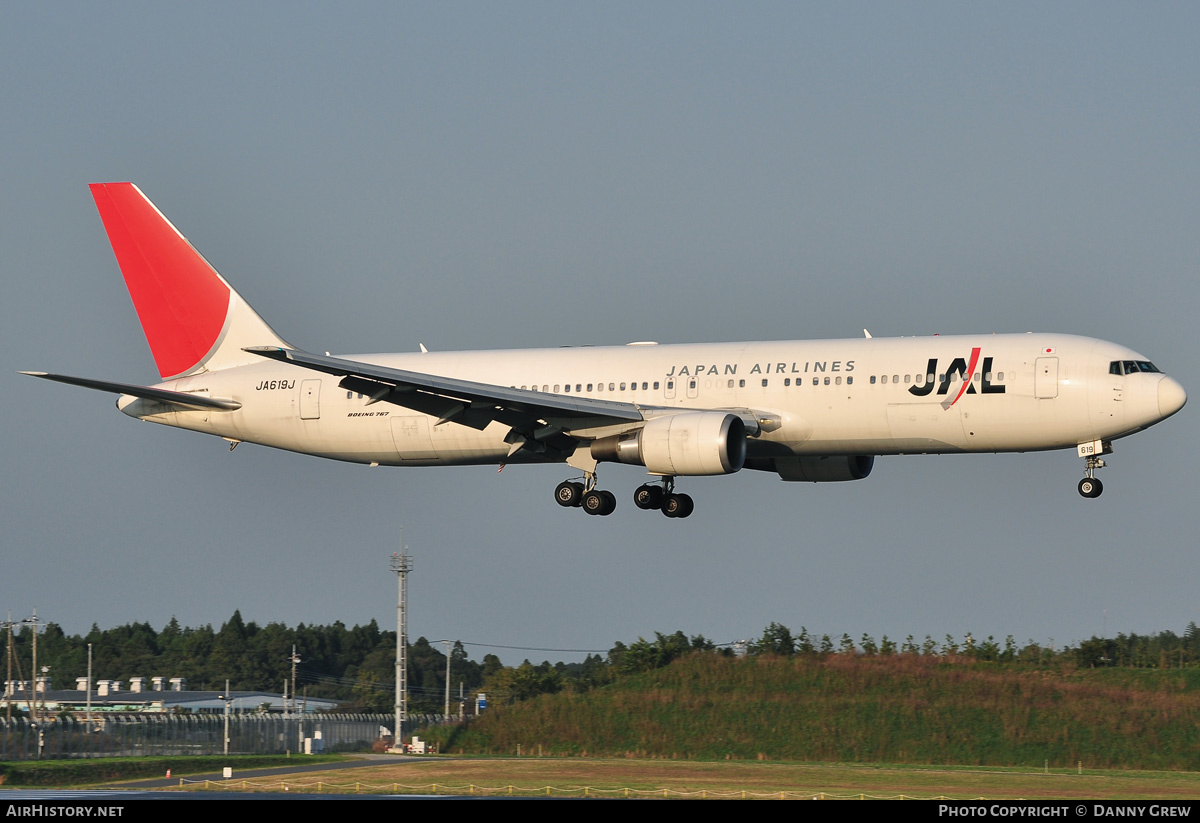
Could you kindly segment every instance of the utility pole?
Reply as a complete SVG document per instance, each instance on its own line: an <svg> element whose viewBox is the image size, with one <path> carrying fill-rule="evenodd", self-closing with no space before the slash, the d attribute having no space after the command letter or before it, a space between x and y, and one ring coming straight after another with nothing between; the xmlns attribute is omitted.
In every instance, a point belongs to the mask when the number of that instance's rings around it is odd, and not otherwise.
<svg viewBox="0 0 1200 823"><path fill-rule="evenodd" d="M91 713L92 664L92 644L88 642L88 657L86 703L86 718L85 733L89 742L88 751L89 756L91 755L90 738L90 733L92 724Z"/></svg>
<svg viewBox="0 0 1200 823"><path fill-rule="evenodd" d="M295 645L293 645L292 653L290 657L291 666L291 683L290 685L292 714L296 716L297 752L303 752L303 738L302 723L298 713L298 707L296 681L296 666L301 660L297 654Z"/></svg>
<svg viewBox="0 0 1200 823"><path fill-rule="evenodd" d="M412 559L410 555L393 553L391 557L390 568L398 577L397 634L395 702L395 735L392 750L403 751L403 727L407 719L407 690L406 685L407 661L406 604L407 574L412 570Z"/></svg>
<svg viewBox="0 0 1200 823"><path fill-rule="evenodd" d="M448 721L450 713L450 688L451 666L451 650L450 641L444 641L446 648L446 665L445 688L445 694L444 717Z"/></svg>
<svg viewBox="0 0 1200 823"><path fill-rule="evenodd" d="M291 682L290 686L291 698L291 710L293 714L297 712L296 683L296 667L299 662L302 662L297 653L295 645L293 645L292 652L289 659L291 663Z"/></svg>
<svg viewBox="0 0 1200 823"><path fill-rule="evenodd" d="M6 721L11 719L11 715L12 701L14 696L12 686L12 642L13 644L11 610L9 610L6 623L7 635L7 672L5 684L6 708Z"/></svg>
<svg viewBox="0 0 1200 823"><path fill-rule="evenodd" d="M229 734L229 723L231 700L229 685L230 680L226 679L226 685L224 694L218 697L224 701L224 731L223 754L228 756L230 739Z"/></svg>
<svg viewBox="0 0 1200 823"><path fill-rule="evenodd" d="M38 624L36 607L34 607L31 620L33 633L32 642L32 653L31 684L33 689L32 716L33 721L36 725L39 719L38 704L37 681L37 634ZM39 760L40 758L40 744L39 746Z"/></svg>

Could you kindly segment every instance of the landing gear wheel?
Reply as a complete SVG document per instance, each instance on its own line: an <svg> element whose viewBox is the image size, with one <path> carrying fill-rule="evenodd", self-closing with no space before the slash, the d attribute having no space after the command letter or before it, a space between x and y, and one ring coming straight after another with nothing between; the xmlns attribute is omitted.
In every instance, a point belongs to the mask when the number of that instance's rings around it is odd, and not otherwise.
<svg viewBox="0 0 1200 823"><path fill-rule="evenodd" d="M603 510L599 514L606 516L614 512L617 505L617 500L615 496L612 492L606 490L600 492L605 504Z"/></svg>
<svg viewBox="0 0 1200 823"><path fill-rule="evenodd" d="M616 500L615 495L608 491L602 491L593 489L582 496L582 508L587 514L605 516L611 514L616 508Z"/></svg>
<svg viewBox="0 0 1200 823"><path fill-rule="evenodd" d="M694 503L691 497L685 494L673 494L666 495L663 501L661 509L664 515L671 518L684 518L690 515L694 510Z"/></svg>
<svg viewBox="0 0 1200 823"><path fill-rule="evenodd" d="M663 490L660 486L648 484L644 484L636 489L634 495L634 501L636 506L641 509L646 510L661 509L663 504L664 495Z"/></svg>
<svg viewBox="0 0 1200 823"><path fill-rule="evenodd" d="M583 494L583 487L580 483L568 481L564 481L557 486L555 490L555 497L556 501L560 506L567 507L577 507L581 505Z"/></svg>
<svg viewBox="0 0 1200 823"><path fill-rule="evenodd" d="M1081 495L1086 498L1096 498L1100 496L1103 490L1103 485L1098 479L1085 477L1078 483L1078 490Z"/></svg>
<svg viewBox="0 0 1200 823"><path fill-rule="evenodd" d="M602 495L599 491L593 489L582 496L582 508L584 512L590 515L599 515L605 507L605 501Z"/></svg>

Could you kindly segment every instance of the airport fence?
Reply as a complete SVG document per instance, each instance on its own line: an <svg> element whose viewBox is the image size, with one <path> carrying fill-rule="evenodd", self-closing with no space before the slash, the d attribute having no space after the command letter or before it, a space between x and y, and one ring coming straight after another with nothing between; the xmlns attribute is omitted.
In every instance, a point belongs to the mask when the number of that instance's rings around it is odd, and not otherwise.
<svg viewBox="0 0 1200 823"><path fill-rule="evenodd" d="M89 721L67 716L34 722L26 718L0 719L0 760L72 759L93 757L215 755L222 754L226 718L218 714L162 715L134 714L95 716ZM369 747L392 729L394 716L379 714L315 714L295 716L261 714L249 715L234 714L229 717L229 752L239 754L283 754L289 752L325 752L359 750ZM441 715L428 717L410 717L405 728L441 722Z"/></svg>

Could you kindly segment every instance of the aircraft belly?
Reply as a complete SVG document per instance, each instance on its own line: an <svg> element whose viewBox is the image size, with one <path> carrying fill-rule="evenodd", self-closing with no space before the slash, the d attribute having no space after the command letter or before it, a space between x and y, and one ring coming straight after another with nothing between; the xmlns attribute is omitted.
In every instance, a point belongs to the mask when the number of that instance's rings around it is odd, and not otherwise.
<svg viewBox="0 0 1200 823"><path fill-rule="evenodd" d="M901 403L887 405L887 416L893 450L900 453L913 452L951 452L967 450L967 440L960 411L954 408L946 409L939 403Z"/></svg>

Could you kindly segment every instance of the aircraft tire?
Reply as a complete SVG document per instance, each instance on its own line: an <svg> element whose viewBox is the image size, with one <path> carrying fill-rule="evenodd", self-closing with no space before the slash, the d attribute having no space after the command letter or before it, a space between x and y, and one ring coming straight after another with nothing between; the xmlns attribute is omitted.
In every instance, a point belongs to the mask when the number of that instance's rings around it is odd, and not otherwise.
<svg viewBox="0 0 1200 823"><path fill-rule="evenodd" d="M636 489L634 495L634 501L636 506L641 509L646 510L661 509L663 502L663 492L661 487L649 484L645 484Z"/></svg>
<svg viewBox="0 0 1200 823"><path fill-rule="evenodd" d="M617 502L615 495L611 492L606 490L599 493L604 500L604 508L598 513L604 517L611 514L616 510Z"/></svg>
<svg viewBox="0 0 1200 823"><path fill-rule="evenodd" d="M555 500L560 506L567 507L578 507L582 502L582 485L568 481L564 481L557 486L555 490Z"/></svg>
<svg viewBox="0 0 1200 823"><path fill-rule="evenodd" d="M1093 499L1098 497L1102 494L1103 488L1102 482L1094 478L1083 478L1078 485L1078 490L1081 495L1086 498Z"/></svg>
<svg viewBox="0 0 1200 823"><path fill-rule="evenodd" d="M693 499L688 494L681 494L677 496L680 498L681 505L676 517L685 518L691 515L695 508Z"/></svg>
<svg viewBox="0 0 1200 823"><path fill-rule="evenodd" d="M594 489L582 495L582 507L585 513L592 515L599 515L603 514L606 507L606 502L602 492Z"/></svg>

